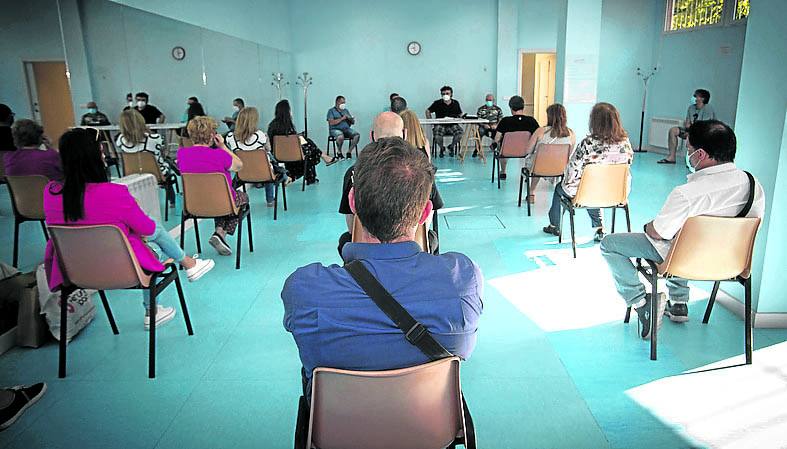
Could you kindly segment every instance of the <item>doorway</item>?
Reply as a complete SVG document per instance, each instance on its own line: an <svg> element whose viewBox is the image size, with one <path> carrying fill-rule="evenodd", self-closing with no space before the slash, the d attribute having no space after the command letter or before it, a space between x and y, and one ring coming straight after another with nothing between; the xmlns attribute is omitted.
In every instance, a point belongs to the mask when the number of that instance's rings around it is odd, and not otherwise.
<svg viewBox="0 0 787 449"><path fill-rule="evenodd" d="M546 108L554 103L555 95L556 67L556 54L552 52L520 52L520 92L525 102L525 113L534 117L543 126L547 124Z"/></svg>
<svg viewBox="0 0 787 449"><path fill-rule="evenodd" d="M46 61L42 62L24 62L29 97L34 119L43 125L46 135L55 146L60 137L69 127L74 126L75 122L69 83L66 73L66 66L64 61Z"/></svg>

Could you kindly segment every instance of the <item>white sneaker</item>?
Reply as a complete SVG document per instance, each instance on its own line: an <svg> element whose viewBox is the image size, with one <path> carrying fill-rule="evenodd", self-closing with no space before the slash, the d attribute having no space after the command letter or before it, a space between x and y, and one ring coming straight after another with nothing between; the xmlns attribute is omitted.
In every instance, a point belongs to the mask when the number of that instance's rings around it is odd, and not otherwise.
<svg viewBox="0 0 787 449"><path fill-rule="evenodd" d="M167 322L173 319L176 313L175 309L172 307L166 307L161 305L157 305L156 316L156 326L157 328L161 326ZM146 314L144 318L144 327L147 331L150 327L150 316Z"/></svg>
<svg viewBox="0 0 787 449"><path fill-rule="evenodd" d="M199 280L202 276L211 270L215 265L214 261L211 259L199 259L196 254L194 257L196 264L191 268L185 270L188 280L192 282Z"/></svg>

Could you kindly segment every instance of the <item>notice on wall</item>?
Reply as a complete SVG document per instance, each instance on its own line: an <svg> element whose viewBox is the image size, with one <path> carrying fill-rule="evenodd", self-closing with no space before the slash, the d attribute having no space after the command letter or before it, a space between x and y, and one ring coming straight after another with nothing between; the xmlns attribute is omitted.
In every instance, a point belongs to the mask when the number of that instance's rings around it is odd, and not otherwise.
<svg viewBox="0 0 787 449"><path fill-rule="evenodd" d="M569 55L566 61L565 70L564 93L564 103L595 103L597 98L598 64L598 55L587 54L589 55Z"/></svg>

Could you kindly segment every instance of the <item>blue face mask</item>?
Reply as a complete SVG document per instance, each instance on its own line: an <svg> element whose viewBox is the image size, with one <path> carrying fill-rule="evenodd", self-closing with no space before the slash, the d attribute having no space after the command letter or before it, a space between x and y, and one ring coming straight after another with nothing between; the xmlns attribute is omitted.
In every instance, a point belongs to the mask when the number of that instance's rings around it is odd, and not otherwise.
<svg viewBox="0 0 787 449"><path fill-rule="evenodd" d="M97 108L89 108L87 109L88 113L93 114L97 113Z"/></svg>
<svg viewBox="0 0 787 449"><path fill-rule="evenodd" d="M696 97L694 96L692 96L690 102L690 104L695 105L696 105L697 101L696 103Z"/></svg>
<svg viewBox="0 0 787 449"><path fill-rule="evenodd" d="M494 102L492 101L486 101L486 106L491 108L494 104Z"/></svg>

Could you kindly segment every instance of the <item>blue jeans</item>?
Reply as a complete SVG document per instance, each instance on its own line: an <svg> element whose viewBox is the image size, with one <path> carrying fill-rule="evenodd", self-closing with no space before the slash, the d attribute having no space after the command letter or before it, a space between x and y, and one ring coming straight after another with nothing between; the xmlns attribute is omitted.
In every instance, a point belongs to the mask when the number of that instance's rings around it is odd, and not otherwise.
<svg viewBox="0 0 787 449"><path fill-rule="evenodd" d="M146 242L149 248L157 255L159 260L163 261L171 257L176 263L182 262L186 255L183 250L175 240L160 223L156 222L156 227L153 235L146 238ZM148 309L150 305L150 298L148 290L144 290L143 299L144 309Z"/></svg>
<svg viewBox="0 0 787 449"><path fill-rule="evenodd" d="M636 304L644 298L646 293L646 288L641 282L636 268L630 259L635 258L647 259L660 263L664 260L643 233L618 233L607 235L600 244L601 253L607 262L615 282L617 290L628 306ZM672 277L667 279L670 301L678 303L688 303L689 295L688 280Z"/></svg>
<svg viewBox="0 0 787 449"><path fill-rule="evenodd" d="M549 216L550 224L556 228L560 228L561 208L561 197L571 200L573 197L569 196L563 189L561 184L557 184L554 192L551 206L549 212ZM587 208L586 210L591 220L592 226L595 228L599 228L603 226L603 216L600 209L594 208Z"/></svg>

